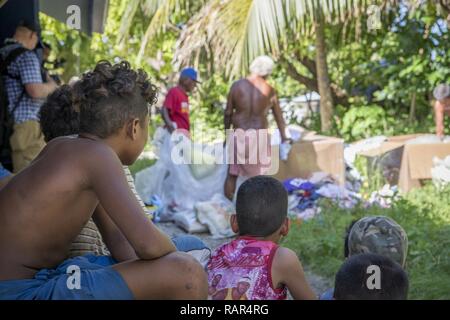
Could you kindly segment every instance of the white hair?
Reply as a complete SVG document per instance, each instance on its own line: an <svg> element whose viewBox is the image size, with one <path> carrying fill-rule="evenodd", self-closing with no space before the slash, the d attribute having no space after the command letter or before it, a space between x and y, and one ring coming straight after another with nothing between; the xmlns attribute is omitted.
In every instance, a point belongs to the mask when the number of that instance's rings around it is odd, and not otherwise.
<svg viewBox="0 0 450 320"><path fill-rule="evenodd" d="M250 71L251 73L262 77L270 75L272 73L274 66L274 61L268 56L264 55L258 57L254 59L250 66Z"/></svg>

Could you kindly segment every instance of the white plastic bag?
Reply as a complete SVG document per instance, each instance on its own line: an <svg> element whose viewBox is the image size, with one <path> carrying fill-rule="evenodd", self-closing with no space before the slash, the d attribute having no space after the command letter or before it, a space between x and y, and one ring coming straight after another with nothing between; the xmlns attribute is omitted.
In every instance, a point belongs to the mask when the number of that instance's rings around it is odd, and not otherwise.
<svg viewBox="0 0 450 320"><path fill-rule="evenodd" d="M214 164L206 163L197 164L192 168L193 164L187 162L183 163L176 159L177 150L175 142L169 136L166 140L162 149L160 160L163 162L169 173L168 177L163 186L163 201L168 204L171 204L175 211L194 211L194 206L196 202L210 200L215 193L223 193L225 179L227 174L227 164ZM194 153L199 151L194 144L190 151ZM186 140L182 143L190 143L190 141ZM183 155L185 158L186 151ZM194 176L193 171L196 173Z"/></svg>
<svg viewBox="0 0 450 320"><path fill-rule="evenodd" d="M207 226L214 239L215 238L222 238L231 237L235 235L231 229L230 220L231 215L235 213L234 204L226 198L223 194L215 194L210 201L198 202L195 206L197 214L197 219L203 224Z"/></svg>
<svg viewBox="0 0 450 320"><path fill-rule="evenodd" d="M180 227L189 232L200 232L207 230L196 222L194 205L198 202L210 200L215 193L223 193L224 185L228 167L226 164L215 164L211 155L203 154L203 144L192 144L188 137L179 134L172 136L165 129L165 134L160 134L161 141L159 152L159 158L155 165L140 172L136 176L136 186L139 193L145 201L155 195L160 198L163 204L163 209L160 217L162 221L173 221ZM198 157L204 160L197 163L190 163L188 159Z"/></svg>
<svg viewBox="0 0 450 320"><path fill-rule="evenodd" d="M158 160L154 165L143 170L138 172L135 177L135 182L136 190L141 198L146 204L150 203L150 199L155 195L161 197L164 183L164 180L168 177L168 173L164 163Z"/></svg>
<svg viewBox="0 0 450 320"><path fill-rule="evenodd" d="M282 142L280 146L280 159L284 161L286 161L288 158L289 153L292 147L292 145L288 142Z"/></svg>
<svg viewBox="0 0 450 320"><path fill-rule="evenodd" d="M198 221L196 216L194 212L190 210L186 211L182 211L178 212L173 215L173 220L178 227L179 227L188 233L204 233L208 231L208 227L207 226L202 224Z"/></svg>

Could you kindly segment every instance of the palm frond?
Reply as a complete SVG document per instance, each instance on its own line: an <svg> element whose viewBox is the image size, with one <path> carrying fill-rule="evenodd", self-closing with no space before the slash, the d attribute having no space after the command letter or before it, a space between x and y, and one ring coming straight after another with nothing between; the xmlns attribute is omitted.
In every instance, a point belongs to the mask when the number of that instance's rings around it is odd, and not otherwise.
<svg viewBox="0 0 450 320"><path fill-rule="evenodd" d="M125 10L121 19L119 32L117 41L118 45L122 45L128 36L131 25L138 8L141 0L129 0L126 5Z"/></svg>
<svg viewBox="0 0 450 320"><path fill-rule="evenodd" d="M279 54L282 39L285 39L287 29L292 30L300 29L304 34L310 33L312 24L319 17L328 23L344 24L345 27L354 26L356 36L362 32L362 19L367 13L367 7L372 4L377 4L386 8L386 4L393 3L398 0L252 0L211 0L189 22L186 29L181 33L175 54L174 61L175 65L186 65L192 63L206 47L210 47L214 54L214 61L229 75L235 75L246 70L251 60L260 54L269 53L275 56Z"/></svg>
<svg viewBox="0 0 450 320"><path fill-rule="evenodd" d="M147 0L148 5L144 11L147 14L153 14L152 18L143 37L142 36L140 49L136 60L138 65L143 57L146 49L149 42L156 34L164 29L170 21L170 16L178 7L178 0Z"/></svg>
<svg viewBox="0 0 450 320"><path fill-rule="evenodd" d="M208 44L213 50L215 60L217 64L222 65L227 74L237 74L248 66L250 60L258 55L269 52L275 55L279 50L279 38L285 25L285 16L283 0L230 0L226 1L212 0L193 18L185 30L181 34L175 55L175 63L183 65L191 63L192 57L197 55L199 51Z"/></svg>
<svg viewBox="0 0 450 320"><path fill-rule="evenodd" d="M141 10L144 15L151 18L149 24L143 37L140 49L137 58L137 63L140 63L147 47L156 34L165 31L167 26L170 26L170 18L172 14L180 12L183 9L188 9L203 4L204 0L191 1L187 0L128 0L121 21L117 45L123 45L127 38L134 19L139 9Z"/></svg>

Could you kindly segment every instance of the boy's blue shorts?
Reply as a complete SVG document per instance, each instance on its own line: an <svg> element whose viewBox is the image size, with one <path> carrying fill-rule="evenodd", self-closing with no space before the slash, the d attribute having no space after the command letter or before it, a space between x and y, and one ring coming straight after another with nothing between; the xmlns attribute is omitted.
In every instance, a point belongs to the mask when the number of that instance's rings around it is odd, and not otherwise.
<svg viewBox="0 0 450 320"><path fill-rule="evenodd" d="M0 164L0 179L2 179L6 177L11 176L11 173Z"/></svg>
<svg viewBox="0 0 450 320"><path fill-rule="evenodd" d="M129 300L134 299L134 297L121 275L111 267L118 262L110 256L85 255L72 258L64 261L55 269L41 269L32 279L12 280L0 281L0 300L16 300L20 299L29 300L112 300ZM183 235L172 239L178 251L187 252L208 249L204 242L195 236L187 235ZM79 286L76 280L77 278L77 272L73 273L73 269L79 270Z"/></svg>
<svg viewBox="0 0 450 320"><path fill-rule="evenodd" d="M32 300L36 299L73 300L88 300L97 299L104 300L108 299L117 300L127 300L134 299L133 295L126 283L120 274L111 267L117 263L111 256L105 256L85 255L66 260L55 269L42 269L32 279L12 280L0 281L0 300L14 300L19 299Z"/></svg>

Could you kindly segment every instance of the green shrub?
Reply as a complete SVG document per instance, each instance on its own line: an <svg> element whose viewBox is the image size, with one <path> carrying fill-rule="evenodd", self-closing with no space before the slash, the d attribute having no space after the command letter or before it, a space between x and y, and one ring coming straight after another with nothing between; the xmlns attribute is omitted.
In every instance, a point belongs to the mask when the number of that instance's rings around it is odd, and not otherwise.
<svg viewBox="0 0 450 320"><path fill-rule="evenodd" d="M378 135L388 135L393 133L392 125L395 121L393 117L388 116L387 112L381 107L375 104L371 104L367 105L354 105L343 115L341 123L338 123L338 129L342 137L347 141L352 141L367 138Z"/></svg>

